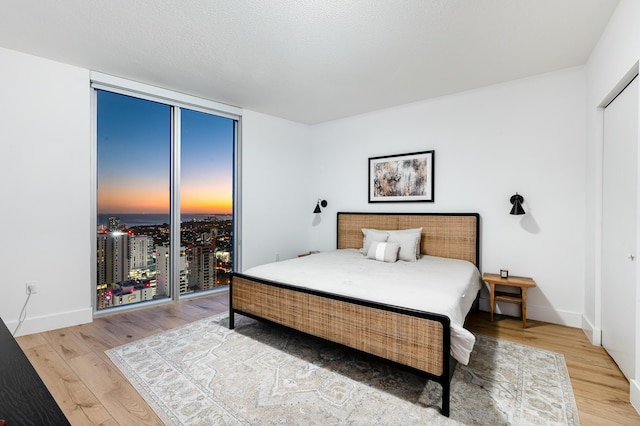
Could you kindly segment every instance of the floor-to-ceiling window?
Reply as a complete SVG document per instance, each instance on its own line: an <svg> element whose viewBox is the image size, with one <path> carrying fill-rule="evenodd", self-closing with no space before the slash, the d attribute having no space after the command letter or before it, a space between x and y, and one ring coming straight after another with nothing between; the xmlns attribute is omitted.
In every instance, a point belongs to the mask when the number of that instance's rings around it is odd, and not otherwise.
<svg viewBox="0 0 640 426"><path fill-rule="evenodd" d="M96 205L95 306L97 311L152 301L173 300L203 292L215 291L228 285L236 254L234 248L234 211L235 165L238 140L238 119L232 115L220 114L202 107L182 104L119 90L113 92L94 84L96 100Z"/></svg>
<svg viewBox="0 0 640 426"><path fill-rule="evenodd" d="M181 244L185 249L188 267L187 280L183 293L188 293L214 289L228 285L233 259L233 219L232 215L233 177L233 146L235 122L226 118L188 109L182 109L181 114L180 196Z"/></svg>
<svg viewBox="0 0 640 426"><path fill-rule="evenodd" d="M168 105L106 91L97 90L97 275L96 308L100 309L161 298L171 297L168 256L169 252L171 127L171 109Z"/></svg>

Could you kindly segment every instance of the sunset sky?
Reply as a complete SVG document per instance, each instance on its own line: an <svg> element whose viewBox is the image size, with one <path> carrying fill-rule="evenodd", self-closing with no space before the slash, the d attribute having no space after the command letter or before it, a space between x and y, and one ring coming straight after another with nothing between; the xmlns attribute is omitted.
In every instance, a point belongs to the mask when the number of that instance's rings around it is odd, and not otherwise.
<svg viewBox="0 0 640 426"><path fill-rule="evenodd" d="M170 107L166 105L98 90L98 159L98 213L169 213L170 121ZM182 109L181 154L181 213L232 213L232 203L234 120L186 109Z"/></svg>

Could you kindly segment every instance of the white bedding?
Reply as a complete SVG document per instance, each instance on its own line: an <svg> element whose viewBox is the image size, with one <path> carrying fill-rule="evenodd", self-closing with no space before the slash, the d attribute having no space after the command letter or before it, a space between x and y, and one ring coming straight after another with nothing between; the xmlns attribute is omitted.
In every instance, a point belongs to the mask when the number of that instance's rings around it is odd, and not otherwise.
<svg viewBox="0 0 640 426"><path fill-rule="evenodd" d="M387 263L365 258L357 249L344 249L314 254L285 261L256 266L245 271L247 275L315 290L402 307L445 315L449 317L451 322L451 356L466 366L475 341L473 334L463 328L464 319L471 308L477 293L481 286L481 278L478 270L472 263L460 260L429 256L423 256L416 262L399 261L394 263Z"/></svg>

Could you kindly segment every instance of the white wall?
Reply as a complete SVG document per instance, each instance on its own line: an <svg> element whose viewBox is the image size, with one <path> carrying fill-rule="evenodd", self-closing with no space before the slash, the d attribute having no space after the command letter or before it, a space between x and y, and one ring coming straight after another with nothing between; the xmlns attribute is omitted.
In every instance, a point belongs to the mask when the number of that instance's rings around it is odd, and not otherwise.
<svg viewBox="0 0 640 426"><path fill-rule="evenodd" d="M0 142L0 222L3 227L0 248L0 315L13 333L26 298L25 281L37 280L37 294L32 296L27 307L28 316L19 333L23 334L91 321L92 311L90 304L90 179L90 97L89 71L0 48Z"/></svg>
<svg viewBox="0 0 640 426"><path fill-rule="evenodd" d="M584 67L579 67L322 124L312 127L313 188L329 201L329 208L312 232L311 245L318 250L335 248L335 211L479 212L481 216L481 269L489 273L506 267L513 275L533 276L539 287L528 292L528 318L580 327L583 308L585 203L585 96L586 76ZM367 203L368 157L421 151L435 149L435 203ZM509 197L517 191L524 196L526 216L510 216ZM516 314L519 306L506 303L500 305L504 312Z"/></svg>
<svg viewBox="0 0 640 426"><path fill-rule="evenodd" d="M299 254L309 251L308 242L314 206L318 196L311 190L311 153L309 141L309 126L255 112L244 110L243 116L242 189L242 270L261 264L295 257Z"/></svg>
<svg viewBox="0 0 640 426"><path fill-rule="evenodd" d="M597 45L593 51L587 65L588 84L587 89L587 183L586 261L585 300L583 326L587 334L595 344L600 344L601 336L601 225L602 197L602 132L603 118L601 106L628 81L630 72L637 72L640 58L640 2L632 0L622 0L617 8ZM631 392L630 399L636 410L640 409L640 387L637 378L631 381ZM636 285L636 333L640 332L640 281ZM640 372L640 346L636 347L636 372ZM640 339L636 339L639 346Z"/></svg>

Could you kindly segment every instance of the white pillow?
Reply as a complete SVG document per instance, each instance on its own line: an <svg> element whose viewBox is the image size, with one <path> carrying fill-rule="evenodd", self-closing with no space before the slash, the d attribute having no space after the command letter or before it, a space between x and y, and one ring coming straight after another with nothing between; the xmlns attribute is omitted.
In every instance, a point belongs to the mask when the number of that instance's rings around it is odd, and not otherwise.
<svg viewBox="0 0 640 426"><path fill-rule="evenodd" d="M362 228L362 231L364 235L363 242L363 248L361 249L361 253L366 256L368 255L369 248L374 241L381 242L386 242L389 236L389 232L372 229Z"/></svg>
<svg viewBox="0 0 640 426"><path fill-rule="evenodd" d="M374 259L378 261L387 262L393 263L397 261L400 246L398 243L378 242L374 241L370 246L367 254L367 258Z"/></svg>
<svg viewBox="0 0 640 426"><path fill-rule="evenodd" d="M399 233L390 235L388 242L391 243L398 243L400 247L398 258L403 261L415 262L419 257L420 238L420 234L410 233Z"/></svg>
<svg viewBox="0 0 640 426"><path fill-rule="evenodd" d="M399 259L405 261L416 261L420 256L420 244L422 228L415 228L411 229L397 230L387 231L389 234L388 242L396 242L400 244L400 248Z"/></svg>

